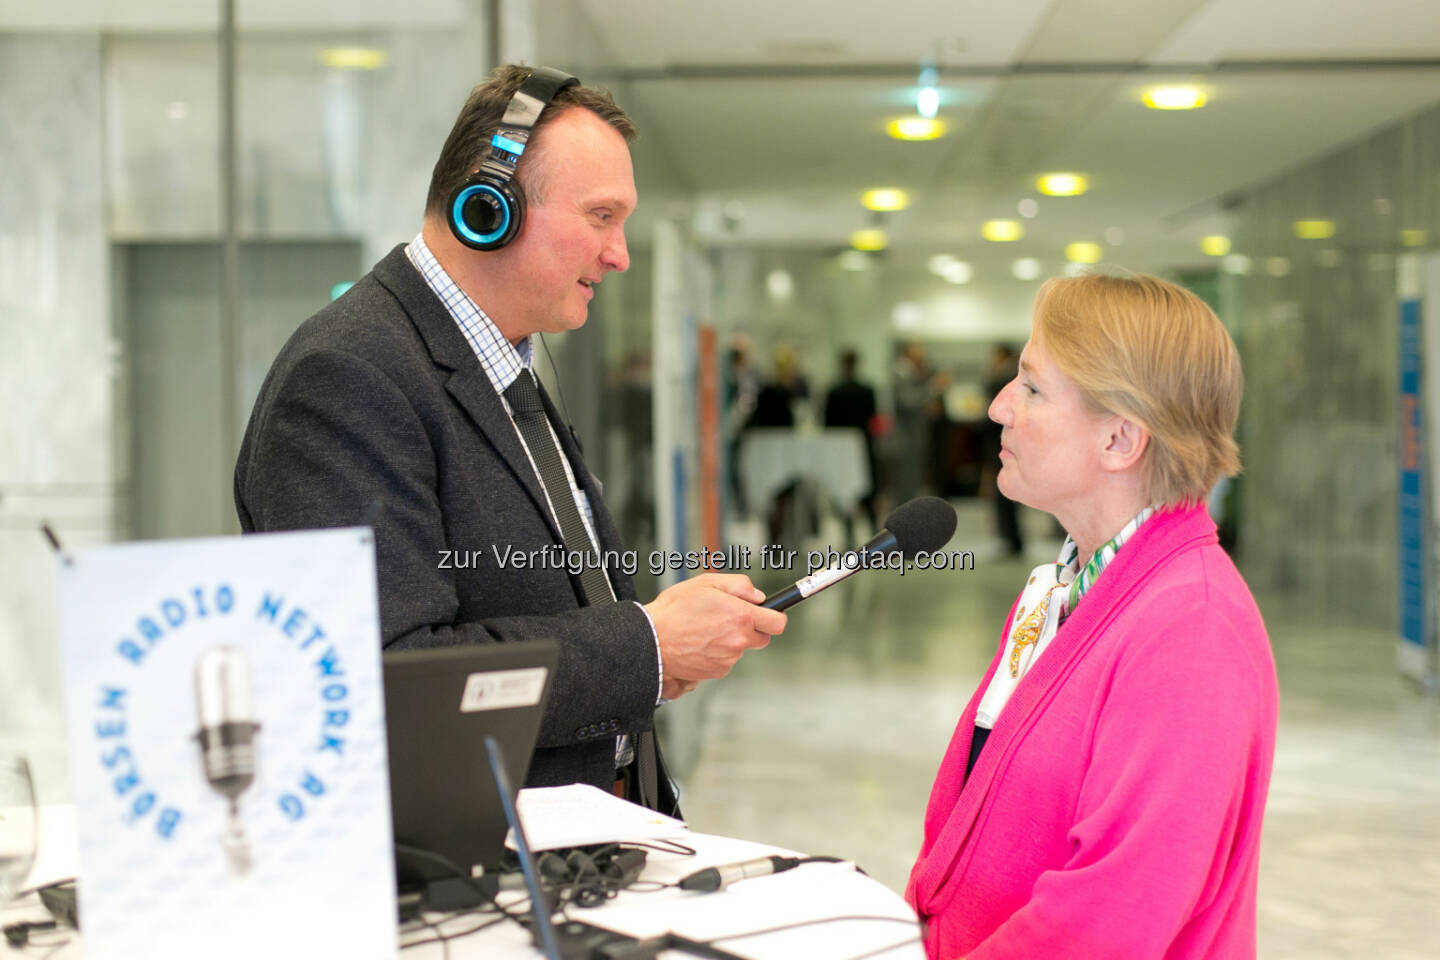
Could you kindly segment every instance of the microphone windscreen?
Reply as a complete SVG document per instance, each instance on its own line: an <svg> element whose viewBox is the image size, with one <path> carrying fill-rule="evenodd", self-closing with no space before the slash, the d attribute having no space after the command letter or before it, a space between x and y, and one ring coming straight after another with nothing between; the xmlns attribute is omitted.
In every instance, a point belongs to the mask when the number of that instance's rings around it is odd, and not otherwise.
<svg viewBox="0 0 1440 960"><path fill-rule="evenodd" d="M910 500L893 511L885 520L884 527L896 536L896 547L908 559L918 553L938 551L947 544L956 530L957 518L955 510L943 499L931 496L924 496Z"/></svg>

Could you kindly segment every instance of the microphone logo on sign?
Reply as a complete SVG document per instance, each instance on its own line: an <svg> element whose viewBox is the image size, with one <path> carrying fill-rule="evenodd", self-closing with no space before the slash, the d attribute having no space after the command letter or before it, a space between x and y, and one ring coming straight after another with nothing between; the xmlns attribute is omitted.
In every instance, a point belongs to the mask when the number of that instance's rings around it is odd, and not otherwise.
<svg viewBox="0 0 1440 960"><path fill-rule="evenodd" d="M221 823L218 835L227 871L233 878L247 875L258 865L254 851L284 838L325 806L354 766L346 754L352 708L348 663L319 620L277 590L244 590L222 583L167 592L123 623L102 628L119 636L95 700L93 733L106 788L124 827L142 827L159 841L190 849L215 849L194 836L191 824ZM195 726L177 726L169 720L180 671L193 680ZM257 762L261 716L271 719L264 766ZM205 798L217 796L224 804L219 818Z"/></svg>

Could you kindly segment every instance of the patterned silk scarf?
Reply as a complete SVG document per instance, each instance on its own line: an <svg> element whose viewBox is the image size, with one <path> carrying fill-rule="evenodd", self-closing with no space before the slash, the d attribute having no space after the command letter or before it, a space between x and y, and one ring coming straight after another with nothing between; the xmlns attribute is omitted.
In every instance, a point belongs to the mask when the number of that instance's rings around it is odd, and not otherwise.
<svg viewBox="0 0 1440 960"><path fill-rule="evenodd" d="M1055 562L1044 564L1032 570L1017 606L1004 653L977 710L976 725L991 729L1020 681L1052 639L1065 619L1075 608L1122 546L1155 511L1155 507L1145 507L1113 537L1098 549L1083 569L1078 568L1078 547L1068 535Z"/></svg>

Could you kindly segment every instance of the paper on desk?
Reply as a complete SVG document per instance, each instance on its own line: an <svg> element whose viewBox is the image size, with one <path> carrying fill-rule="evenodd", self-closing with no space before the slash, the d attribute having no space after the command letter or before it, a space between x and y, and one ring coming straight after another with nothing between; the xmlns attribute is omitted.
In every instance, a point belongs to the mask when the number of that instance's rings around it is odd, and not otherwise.
<svg viewBox="0 0 1440 960"><path fill-rule="evenodd" d="M516 804L531 850L546 850L613 842L649 840L684 837L689 831L684 822L619 798L591 785L573 784L569 786L521 789ZM513 829L507 834L506 845L514 849Z"/></svg>
<svg viewBox="0 0 1440 960"><path fill-rule="evenodd" d="M594 924L644 939L669 931L696 940L720 939L716 946L753 960L786 960L798 956L852 956L894 945L883 953L884 958L923 958L924 952L918 941L920 928L913 912L901 897L856 871L854 863L812 863L782 873L738 882L718 893L683 893L676 891L622 897L583 918ZM724 939L732 935L809 921L821 922L761 936ZM845 918L871 918L892 916L895 921Z"/></svg>

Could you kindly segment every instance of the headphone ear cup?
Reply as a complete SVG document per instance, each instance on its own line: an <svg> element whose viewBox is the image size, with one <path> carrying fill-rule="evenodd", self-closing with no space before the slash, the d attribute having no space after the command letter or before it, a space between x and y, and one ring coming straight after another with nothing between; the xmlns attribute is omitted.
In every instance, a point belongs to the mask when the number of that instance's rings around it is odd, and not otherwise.
<svg viewBox="0 0 1440 960"><path fill-rule="evenodd" d="M471 175L453 194L447 205L447 220L452 232L461 243L473 249L484 251L496 250L508 244L518 233L524 217L524 195L518 184L482 173Z"/></svg>

